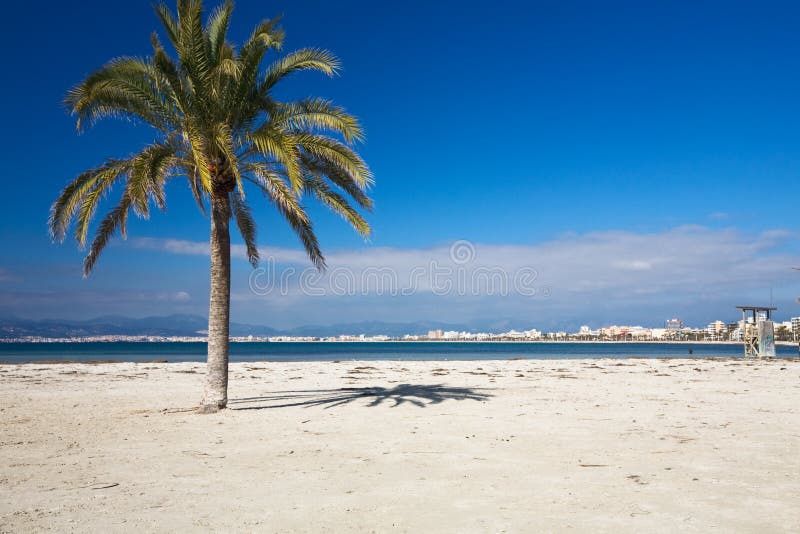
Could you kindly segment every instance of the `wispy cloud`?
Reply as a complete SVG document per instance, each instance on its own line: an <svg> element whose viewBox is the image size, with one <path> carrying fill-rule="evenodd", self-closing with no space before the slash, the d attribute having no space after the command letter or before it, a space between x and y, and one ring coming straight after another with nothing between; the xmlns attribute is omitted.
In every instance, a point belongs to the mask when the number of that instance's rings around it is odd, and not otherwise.
<svg viewBox="0 0 800 534"><path fill-rule="evenodd" d="M242 268L234 270L232 284L232 317L237 321L283 328L304 325L370 320L397 322L432 320L480 326L505 323L558 329L579 323L638 322L652 325L676 314L696 325L716 318L735 320L733 305L768 302L771 287L781 315L800 315L794 300L800 290L800 274L789 267L800 265L800 256L792 244L798 236L780 229L753 234L727 229L686 226L660 232L644 233L617 231L565 235L546 241L525 245L482 244L462 241L423 248L368 247L328 252L328 271L320 276L313 270L301 249L266 247L261 250L266 271L251 271L247 266L243 247L234 246L233 254ZM118 270L101 271L101 276L84 281L74 272L59 274L50 270L0 293L0 312L33 317L88 317L107 314L148 315L207 312L208 262L189 262L178 270L164 271L158 260L137 265L135 278L117 277ZM144 253L207 256L208 243L173 239L144 238L126 242ZM273 281L268 291L262 291L266 274L272 268Z"/></svg>
<svg viewBox="0 0 800 534"><path fill-rule="evenodd" d="M427 248L376 247L328 252L328 272L317 276L301 250L270 248L262 250L262 257L273 271L271 287L257 271L247 279L241 271L232 286L233 313L237 320L280 327L366 320L409 322L422 319L474 325L477 329L499 324L553 328L626 321L655 325L676 314L697 325L718 318L734 320L734 306L743 302L768 302L771 287L784 315L792 313L800 278L789 266L800 265L800 257L786 247L797 235L778 229L756 234L697 226L683 226L660 232L644 233L617 231L571 234L531 245L510 245L458 242ZM207 244L176 240L147 239L133 245L174 254L208 254ZM534 273L523 280L533 292L515 291L516 273ZM233 255L244 261L244 250L236 246ZM431 272L445 272L444 277L434 281Z"/></svg>
<svg viewBox="0 0 800 534"><path fill-rule="evenodd" d="M383 247L333 251L327 257L330 268L327 274L314 280L319 286L329 283L346 272L353 273L354 292L368 295L371 289L379 289L374 280L391 272L402 288L413 282L416 291L436 291L429 275L434 268L449 269L453 276L460 270L470 276L488 276L486 271L514 274L525 268L534 271L537 286L549 288L552 298L569 294L593 295L613 290L618 296L625 295L718 292L732 292L771 284L781 280L792 280L795 274L788 267L799 262L800 258L781 251L781 245L794 235L784 230L774 230L751 236L734 230L716 230L698 226L685 226L658 233L639 233L624 231L601 232L567 236L533 245L500 245L463 242L468 257L459 258L453 244L444 244L438 247L406 249ZM133 246L159 250L175 254L208 254L207 243L148 238L135 241ZM261 251L263 259L274 262L278 267L287 264L308 267L308 262L301 250L268 248ZM245 259L244 247L234 247L233 256ZM294 278L299 281L300 270Z"/></svg>
<svg viewBox="0 0 800 534"><path fill-rule="evenodd" d="M282 328L304 325L371 320L398 322L433 320L486 327L500 324L560 328L583 323L636 322L654 325L675 314L699 326L712 319L734 320L734 304L768 302L771 287L781 315L799 314L794 300L800 290L800 274L789 267L800 265L800 256L791 245L797 236L781 229L755 234L696 226L686 226L653 233L622 231L562 235L551 240L525 245L472 243L463 241L425 248L368 247L350 250L330 250L327 256L329 269L323 276L314 272L301 249L262 248L265 271L252 271L247 266L243 247L235 246L232 253L243 268L234 270L232 284L233 320ZM35 317L84 317L108 314L147 315L207 312L208 262L188 262L177 269L166 270L158 259L136 267L136 278L115 279L117 270L102 271L100 277L83 280L75 273L46 272L31 282L0 293L0 312ZM207 256L208 243L174 239L145 238L128 241L128 245L160 254ZM259 285L271 268L273 279L268 292Z"/></svg>
<svg viewBox="0 0 800 534"><path fill-rule="evenodd" d="M183 255L209 255L209 243L167 238L145 238L134 238L129 243L135 248L156 250ZM307 259L305 253L299 250L280 248L260 248L261 256L274 258L281 263L305 263ZM246 249L244 245L231 245L231 254L233 258L247 259Z"/></svg>

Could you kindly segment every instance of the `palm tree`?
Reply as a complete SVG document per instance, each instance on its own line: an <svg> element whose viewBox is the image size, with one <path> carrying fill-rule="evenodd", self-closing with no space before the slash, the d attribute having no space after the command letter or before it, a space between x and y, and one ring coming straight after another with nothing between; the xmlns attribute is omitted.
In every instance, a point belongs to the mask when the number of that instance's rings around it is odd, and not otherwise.
<svg viewBox="0 0 800 534"><path fill-rule="evenodd" d="M319 269L325 269L325 261L311 222L300 200L311 196L343 217L358 232L366 237L371 228L350 202L369 210L373 204L366 193L372 181L370 170L352 146L364 137L357 119L327 100L311 98L283 103L272 97L275 85L292 73L310 69L332 76L338 71L338 59L323 49L303 49L281 56L263 69L261 64L267 52L280 50L284 35L273 19L261 22L241 47L235 47L225 40L233 8L230 1L214 10L203 24L204 13L200 0L179 0L176 14L162 4L155 9L177 57L170 56L154 33L152 39L153 55L145 58L120 57L111 61L68 92L65 103L77 119L78 131L105 117L121 117L150 125L157 133L157 140L130 157L110 160L83 173L67 185L50 209L49 226L52 240L62 242L73 226L76 240L83 248L97 205L114 184L122 183L120 199L101 221L84 261L84 276L88 276L110 238L118 232L125 238L129 211L146 220L152 205L165 210L165 183L172 178L185 178L199 208L206 216L210 210L210 292L207 373L200 411L210 413L225 408L227 401L230 289L230 244L229 221L234 218L245 243L249 261L255 268L260 257L256 244L256 226L245 198L245 188L260 192L274 206L298 236L312 263Z"/></svg>

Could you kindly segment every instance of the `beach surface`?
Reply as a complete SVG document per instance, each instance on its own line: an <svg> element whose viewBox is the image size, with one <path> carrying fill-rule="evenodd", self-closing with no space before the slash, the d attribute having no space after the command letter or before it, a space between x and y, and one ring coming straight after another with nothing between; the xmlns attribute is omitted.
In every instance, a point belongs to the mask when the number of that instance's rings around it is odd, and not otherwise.
<svg viewBox="0 0 800 534"><path fill-rule="evenodd" d="M230 409L210 416L193 413L200 396L204 365L195 363L36 364L0 366L0 531L183 532L193 530L224 532L526 532L539 531L672 532L796 532L800 530L800 363L796 359L761 362L740 360L547 360L390 362L233 363L230 376Z"/></svg>

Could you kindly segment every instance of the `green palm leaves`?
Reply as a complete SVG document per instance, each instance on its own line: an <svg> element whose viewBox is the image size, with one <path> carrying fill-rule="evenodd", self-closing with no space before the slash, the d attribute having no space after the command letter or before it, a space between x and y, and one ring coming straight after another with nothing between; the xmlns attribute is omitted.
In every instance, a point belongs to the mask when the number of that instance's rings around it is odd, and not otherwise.
<svg viewBox="0 0 800 534"><path fill-rule="evenodd" d="M373 181L369 168L353 148L364 136L358 120L328 100L313 98L292 102L279 102L272 97L272 90L283 78L299 71L314 70L332 77L340 66L337 59L325 50L305 49L286 54L264 67L266 55L279 52L285 37L274 20L261 22L242 46L234 47L226 39L233 6L229 1L211 12L206 21L199 0L179 0L176 14L162 4L155 9L176 57L170 56L155 34L152 38L153 55L145 58L115 58L70 91L64 101L76 117L79 131L106 117L122 117L148 124L158 132L158 140L127 159L114 159L83 173L67 185L51 208L49 223L52 240L63 241L72 227L78 244L85 245L91 222L101 201L116 183L121 191L118 202L99 223L84 264L84 274L89 275L105 245L115 233L125 234L129 211L147 219L152 206L165 209L164 185L173 178L185 179L201 211L212 196L224 196L247 247L249 259L255 265L258 260L255 222L248 203L247 188L263 194L295 231L315 266L322 268L326 264L302 200L312 197L346 219L361 235L369 235L369 226L357 209L372 209L367 191Z"/></svg>

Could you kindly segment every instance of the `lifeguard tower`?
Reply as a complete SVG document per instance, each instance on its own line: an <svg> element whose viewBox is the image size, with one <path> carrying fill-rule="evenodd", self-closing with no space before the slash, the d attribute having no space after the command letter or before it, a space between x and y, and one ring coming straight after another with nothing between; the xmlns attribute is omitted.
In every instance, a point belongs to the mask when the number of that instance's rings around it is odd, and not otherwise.
<svg viewBox="0 0 800 534"><path fill-rule="evenodd" d="M772 307L744 306L737 306L737 309L742 310L742 324L741 328L742 338L744 345L744 356L747 358L775 358L775 351L774 325L771 319L771 312L778 308ZM750 321L748 324L748 315L750 315Z"/></svg>

